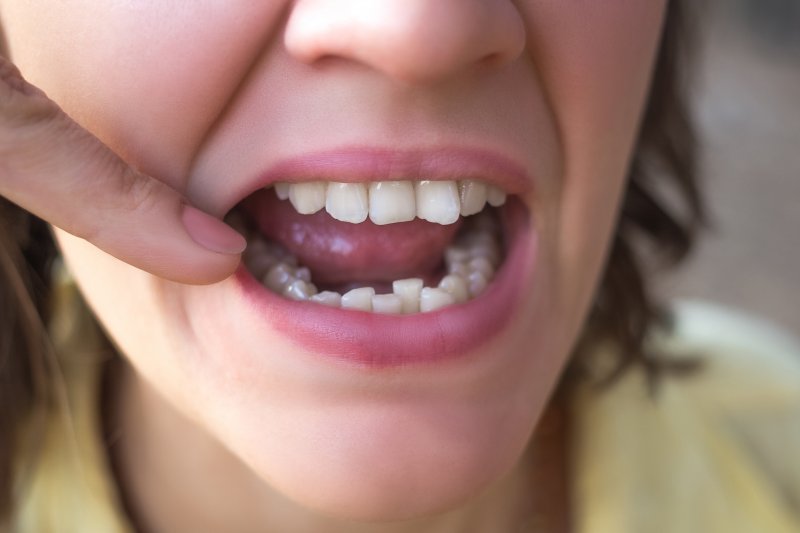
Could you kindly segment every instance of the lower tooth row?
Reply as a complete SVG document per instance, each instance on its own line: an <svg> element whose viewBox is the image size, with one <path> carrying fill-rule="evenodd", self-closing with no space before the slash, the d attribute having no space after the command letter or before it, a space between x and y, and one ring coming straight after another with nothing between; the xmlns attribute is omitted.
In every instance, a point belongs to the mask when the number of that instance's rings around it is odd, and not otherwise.
<svg viewBox="0 0 800 533"><path fill-rule="evenodd" d="M251 241L243 259L250 272L272 291L293 300L308 301L331 307L367 311L384 314L407 314L433 311L448 306L465 302L481 294L493 278L500 259L499 239L494 221L478 221L445 251L446 274L436 287L425 287L423 279L415 278L393 281L393 293L378 295L373 287L356 288L343 294L333 291L319 291L313 283L308 269L297 264L297 260L282 247L259 238Z"/></svg>

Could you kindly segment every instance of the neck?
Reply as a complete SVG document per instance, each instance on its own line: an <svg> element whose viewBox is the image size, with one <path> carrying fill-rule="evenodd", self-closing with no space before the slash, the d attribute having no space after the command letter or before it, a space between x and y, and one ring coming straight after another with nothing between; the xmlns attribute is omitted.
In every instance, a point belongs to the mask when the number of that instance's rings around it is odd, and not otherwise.
<svg viewBox="0 0 800 533"><path fill-rule="evenodd" d="M174 531L195 531L237 533L290 531L300 533L405 533L459 533L493 531L517 531L525 523L525 531L567 532L566 521L565 419L562 402L554 401L545 410L527 451L513 469L476 497L445 513L402 522L380 523L356 523L329 517L300 506L272 489L205 431L173 409L159 394L126 367L115 373L112 400L106 427L109 433L118 436L110 451L121 494L129 515L139 531L150 533Z"/></svg>

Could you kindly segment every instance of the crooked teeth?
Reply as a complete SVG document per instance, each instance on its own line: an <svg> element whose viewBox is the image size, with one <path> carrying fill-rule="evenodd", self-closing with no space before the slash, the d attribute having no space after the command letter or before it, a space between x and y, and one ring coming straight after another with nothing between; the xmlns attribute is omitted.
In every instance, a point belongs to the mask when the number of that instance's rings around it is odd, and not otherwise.
<svg viewBox="0 0 800 533"><path fill-rule="evenodd" d="M419 305L420 295L424 285L423 280L416 278L412 279L393 281L393 291L401 300L403 313L409 314L419 312Z"/></svg>
<svg viewBox="0 0 800 533"><path fill-rule="evenodd" d="M460 217L474 215L482 211L486 205L501 206L506 202L507 194L500 189L475 180L456 181L434 181L424 180L419 182L403 181L374 182L369 184L329 182L275 183L275 194L282 200L288 199L300 214L311 215L325 208L334 219L350 223L362 223L369 217L374 224L381 225L411 221L416 217L431 222L446 225L455 223Z"/></svg>
<svg viewBox="0 0 800 533"><path fill-rule="evenodd" d="M497 224L487 215L481 215L468 223L466 230L445 252L445 274L436 287L426 287L423 279L415 278L397 280L392 283L392 294L377 294L373 287L364 287L353 289L343 295L334 291L319 291L312 281L312 275L308 268L297 265L297 260L279 245L265 241L257 237L252 239L244 256L245 265L270 290L287 298L300 301L308 301L335 308L351 309L386 314L408 314L434 311L450 305L463 303L481 294L494 277L501 257Z"/></svg>

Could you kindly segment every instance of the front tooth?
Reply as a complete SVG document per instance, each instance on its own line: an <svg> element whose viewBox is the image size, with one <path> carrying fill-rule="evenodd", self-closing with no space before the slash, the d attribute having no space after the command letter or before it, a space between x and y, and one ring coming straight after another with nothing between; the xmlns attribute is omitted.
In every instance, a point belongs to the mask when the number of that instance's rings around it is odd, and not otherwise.
<svg viewBox="0 0 800 533"><path fill-rule="evenodd" d="M369 216L372 222L379 225L411 221L416 217L417 212L414 188L410 181L389 181L387 182L373 182L369 188Z"/></svg>
<svg viewBox="0 0 800 533"><path fill-rule="evenodd" d="M399 280L393 282L393 293L401 299L402 303L402 311L406 314L419 312L420 300L420 295L424 285L423 279L415 278Z"/></svg>
<svg viewBox="0 0 800 533"><path fill-rule="evenodd" d="M439 288L444 289L454 297L456 303L461 303L467 301L469 297L469 292L467 283L462 275L452 274L444 277L439 284Z"/></svg>
<svg viewBox="0 0 800 533"><path fill-rule="evenodd" d="M310 300L317 303L330 307L341 307L342 295L337 292L331 291L324 291L322 292L311 296Z"/></svg>
<svg viewBox="0 0 800 533"><path fill-rule="evenodd" d="M455 303L455 297L445 290L440 288L434 288L426 287L422 289L420 297L420 311L425 312L430 312Z"/></svg>
<svg viewBox="0 0 800 533"><path fill-rule="evenodd" d="M445 225L455 223L460 215L460 204L458 187L455 181L432 181L424 180L416 184L417 217L431 222Z"/></svg>
<svg viewBox="0 0 800 533"><path fill-rule="evenodd" d="M374 288L370 287L363 287L361 288L354 289L342 295L341 306L342 308L366 311L372 311L372 299L375 294Z"/></svg>
<svg viewBox="0 0 800 533"><path fill-rule="evenodd" d="M471 180L467 180L459 183L459 191L461 206L461 216L467 216L476 214L483 210L487 199L487 185L483 183Z"/></svg>
<svg viewBox="0 0 800 533"><path fill-rule="evenodd" d="M326 190L327 186L325 182L306 182L302 183L296 183L290 184L289 191L289 199L298 213L306 215L314 214L319 211L325 206L326 200Z"/></svg>
<svg viewBox="0 0 800 533"><path fill-rule="evenodd" d="M330 183L328 187L327 197L325 205L327 211L333 218L344 222L355 223L360 223L366 220L369 212L369 206L367 189L364 184L356 183Z"/></svg>
<svg viewBox="0 0 800 533"><path fill-rule="evenodd" d="M274 187L276 195L280 200L285 200L289 199L290 195L290 184L283 182L275 183Z"/></svg>
<svg viewBox="0 0 800 533"><path fill-rule="evenodd" d="M495 207L499 207L505 204L507 198L507 194L499 188L491 185L488 189L487 200L490 205Z"/></svg>
<svg viewBox="0 0 800 533"><path fill-rule="evenodd" d="M382 294L380 295L376 295L372 297L372 311L376 313L385 314L398 314L402 313L403 303L400 297L394 294Z"/></svg>

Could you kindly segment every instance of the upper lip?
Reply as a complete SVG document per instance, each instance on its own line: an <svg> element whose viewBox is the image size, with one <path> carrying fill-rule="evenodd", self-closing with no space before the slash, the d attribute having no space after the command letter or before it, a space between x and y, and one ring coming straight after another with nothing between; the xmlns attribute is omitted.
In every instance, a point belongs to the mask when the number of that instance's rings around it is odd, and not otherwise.
<svg viewBox="0 0 800 533"><path fill-rule="evenodd" d="M264 171L241 183L229 192L220 208L223 215L249 195L260 189L278 182L326 181L345 182L365 182L403 180L478 180L497 186L509 194L524 194L533 188L533 179L522 165L512 158L490 150L477 148L447 147L407 150L362 147L350 147L341 149L307 153L278 161Z"/></svg>

